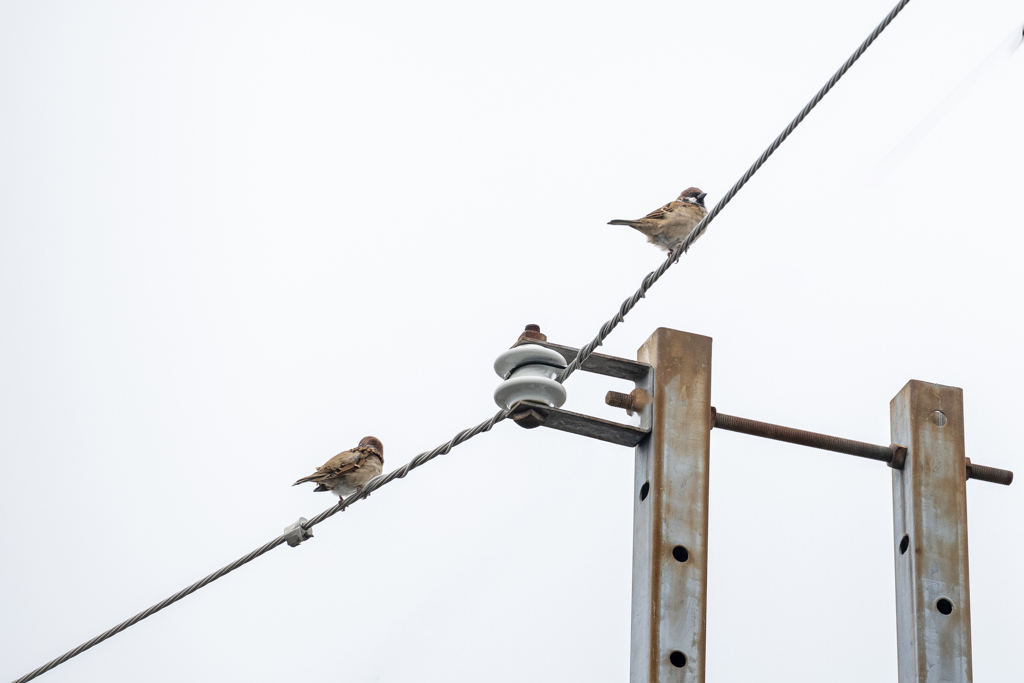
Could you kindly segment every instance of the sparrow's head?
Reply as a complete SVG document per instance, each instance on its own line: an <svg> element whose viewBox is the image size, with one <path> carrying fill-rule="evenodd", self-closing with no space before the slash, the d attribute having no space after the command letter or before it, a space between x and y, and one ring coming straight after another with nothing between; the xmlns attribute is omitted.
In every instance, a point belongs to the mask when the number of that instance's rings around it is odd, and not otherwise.
<svg viewBox="0 0 1024 683"><path fill-rule="evenodd" d="M381 441L375 437L371 436L366 436L359 443L359 447L369 447L378 453L383 461L383 446Z"/></svg>
<svg viewBox="0 0 1024 683"><path fill-rule="evenodd" d="M704 199L707 193L703 192L698 188L694 187L690 187L682 192L678 200L695 204L704 208Z"/></svg>

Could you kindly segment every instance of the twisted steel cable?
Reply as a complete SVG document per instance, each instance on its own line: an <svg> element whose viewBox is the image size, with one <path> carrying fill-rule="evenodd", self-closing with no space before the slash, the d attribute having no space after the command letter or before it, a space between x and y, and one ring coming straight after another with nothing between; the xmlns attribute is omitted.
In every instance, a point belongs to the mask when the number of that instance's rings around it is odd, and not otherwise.
<svg viewBox="0 0 1024 683"><path fill-rule="evenodd" d="M658 268L646 276L638 290L622 303L616 316L604 323L596 337L582 348L576 357L560 375L558 381L563 382L590 357L646 293L662 276L692 245L706 231L707 227L793 131L860 57L911 0L901 0L808 103L696 227L668 256Z"/></svg>
<svg viewBox="0 0 1024 683"><path fill-rule="evenodd" d="M286 542L285 536L281 535L257 549L127 620L119 624L20 678L12 683L25 683L41 675L176 602ZM462 431L449 441L432 450L421 453L403 466L385 475L381 475L368 482L362 491L351 496L326 510L301 526L307 530L346 508L375 490L396 479L403 478L412 470L439 456L450 452L452 448L481 433L488 431L508 416L508 410L501 410L492 417L471 428Z"/></svg>
<svg viewBox="0 0 1024 683"><path fill-rule="evenodd" d="M498 423L506 419L511 412L507 410L500 410L495 415L473 427L462 431L449 441L434 449L419 454L403 466L386 474L380 475L367 483L361 491L350 496L342 502L324 511L303 525L303 529L309 529L337 513L344 511L347 507L361 499L366 497L372 492L396 479L404 478L410 471L426 463L440 455L448 454L452 448L481 433L489 431Z"/></svg>
<svg viewBox="0 0 1024 683"><path fill-rule="evenodd" d="M146 618L185 597L243 565L253 560L285 542L285 537L282 535L188 587L77 647L72 650L18 679L13 683L23 683L37 677Z"/></svg>
<svg viewBox="0 0 1024 683"><path fill-rule="evenodd" d="M647 292L671 266L704 232L710 223L856 61L906 5L911 0L901 0L895 7L842 66L734 185L684 241L672 251L659 268L647 275L636 293L622 304L617 315L605 323L596 337L579 351L577 356L558 377L562 383L587 360ZM281 535L257 549L186 588L18 679L12 683L26 683L196 591L286 542L285 536ZM402 467L373 479L359 492L340 502L303 524L303 528L308 530L395 479L404 478L410 471L451 450L456 446L481 433L486 432L508 417L510 411L500 410L492 417L471 428L461 431L449 441L432 450L420 453Z"/></svg>

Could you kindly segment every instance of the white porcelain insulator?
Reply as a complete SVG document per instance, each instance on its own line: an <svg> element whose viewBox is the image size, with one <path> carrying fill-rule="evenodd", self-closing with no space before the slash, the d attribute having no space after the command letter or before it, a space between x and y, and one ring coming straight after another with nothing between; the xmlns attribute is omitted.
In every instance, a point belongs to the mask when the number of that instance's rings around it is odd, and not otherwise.
<svg viewBox="0 0 1024 683"><path fill-rule="evenodd" d="M495 373L503 379L508 379L513 371L522 366L539 364L559 368L566 368L565 359L557 351L535 344L524 344L505 351L499 355L494 364Z"/></svg>
<svg viewBox="0 0 1024 683"><path fill-rule="evenodd" d="M494 394L495 402L501 407L508 409L517 402L524 400L540 402L553 407L559 407L564 404L567 395L564 387L556 381L560 370L549 365L531 364L519 367L512 371L508 379L498 386Z"/></svg>

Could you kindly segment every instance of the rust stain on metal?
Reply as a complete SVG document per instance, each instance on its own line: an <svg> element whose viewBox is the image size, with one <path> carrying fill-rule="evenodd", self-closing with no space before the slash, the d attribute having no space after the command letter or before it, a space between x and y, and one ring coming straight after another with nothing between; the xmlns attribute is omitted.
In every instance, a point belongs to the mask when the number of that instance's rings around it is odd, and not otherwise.
<svg viewBox="0 0 1024 683"><path fill-rule="evenodd" d="M968 479L975 479L1009 486L1013 480L1013 472L1007 470L980 465L972 464L970 458L966 458L966 475Z"/></svg>
<svg viewBox="0 0 1024 683"><path fill-rule="evenodd" d="M532 429L540 426L545 423L545 417L535 409L527 408L514 413L511 417L518 425L527 429Z"/></svg>
<svg viewBox="0 0 1024 683"><path fill-rule="evenodd" d="M648 436L650 430L606 420L531 401L519 401L511 407L512 417L521 427L532 428L543 425L545 427L632 448L636 446Z"/></svg>
<svg viewBox="0 0 1024 683"><path fill-rule="evenodd" d="M651 426L651 437L638 445L634 497L634 571L630 677L631 683L703 682L705 674L707 548L710 421L711 338L659 328L638 352L638 359L655 367L653 383L642 385L652 400L641 412L641 426Z"/></svg>
<svg viewBox="0 0 1024 683"><path fill-rule="evenodd" d="M905 465L907 450L904 446L891 443L889 447L892 452L892 458L888 464L893 469L902 470Z"/></svg>
<svg viewBox="0 0 1024 683"><path fill-rule="evenodd" d="M610 406L627 410L632 415L633 399L630 394L614 391L607 391L605 398L605 403Z"/></svg>
<svg viewBox="0 0 1024 683"><path fill-rule="evenodd" d="M972 675L966 489L968 471L964 443L963 402L962 389L913 380L891 401L891 438L907 447L906 461L903 470L893 470L894 525L896 578L898 674L900 683L970 683ZM910 545L914 552L900 551Z"/></svg>
<svg viewBox="0 0 1024 683"><path fill-rule="evenodd" d="M907 454L907 448L898 444L883 446L747 419L720 413L712 406L710 422L711 427L785 442L887 462L892 469L903 469ZM1006 485L1012 484L1013 471L974 464L965 457L965 468L966 478ZM926 418L937 426L944 426L947 418L939 411L933 411Z"/></svg>
<svg viewBox="0 0 1024 683"><path fill-rule="evenodd" d="M717 428L780 441L887 462L891 462L893 458L893 451L891 446L881 446L833 436L728 415L715 411L714 426Z"/></svg>
<svg viewBox="0 0 1024 683"><path fill-rule="evenodd" d="M647 391L642 388L637 387L628 394L615 391L610 391L606 393L605 402L608 406L625 409L628 415L632 416L636 412L642 411L650 403L651 398Z"/></svg>
<svg viewBox="0 0 1024 683"><path fill-rule="evenodd" d="M513 348L524 341L536 341L547 342L547 336L541 333L539 325L533 324L526 324L524 331L517 340L516 344L513 345Z"/></svg>

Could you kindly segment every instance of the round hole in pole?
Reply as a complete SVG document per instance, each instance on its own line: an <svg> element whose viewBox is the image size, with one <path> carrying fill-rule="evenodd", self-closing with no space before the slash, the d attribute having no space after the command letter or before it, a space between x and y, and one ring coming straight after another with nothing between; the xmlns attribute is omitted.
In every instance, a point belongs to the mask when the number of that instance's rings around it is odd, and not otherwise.
<svg viewBox="0 0 1024 683"><path fill-rule="evenodd" d="M947 422L947 416L942 412L937 410L932 412L929 419L936 425L942 428Z"/></svg>
<svg viewBox="0 0 1024 683"><path fill-rule="evenodd" d="M953 610L953 604L949 599L945 598L941 598L936 601L936 607L941 614L945 615L949 615Z"/></svg>
<svg viewBox="0 0 1024 683"><path fill-rule="evenodd" d="M687 561L689 556L688 550L682 545L678 545L673 548L672 553L673 557L679 562L682 563Z"/></svg>
<svg viewBox="0 0 1024 683"><path fill-rule="evenodd" d="M678 668L682 668L686 666L687 660L686 655L679 651L672 651L669 658L672 665Z"/></svg>
<svg viewBox="0 0 1024 683"><path fill-rule="evenodd" d="M910 540L908 534L904 534L900 542L899 546L899 550L901 555L906 553L909 547Z"/></svg>
<svg viewBox="0 0 1024 683"><path fill-rule="evenodd" d="M639 495L641 501L645 500L648 497L650 488L649 482L645 482L641 487L640 492L640 497Z"/></svg>

